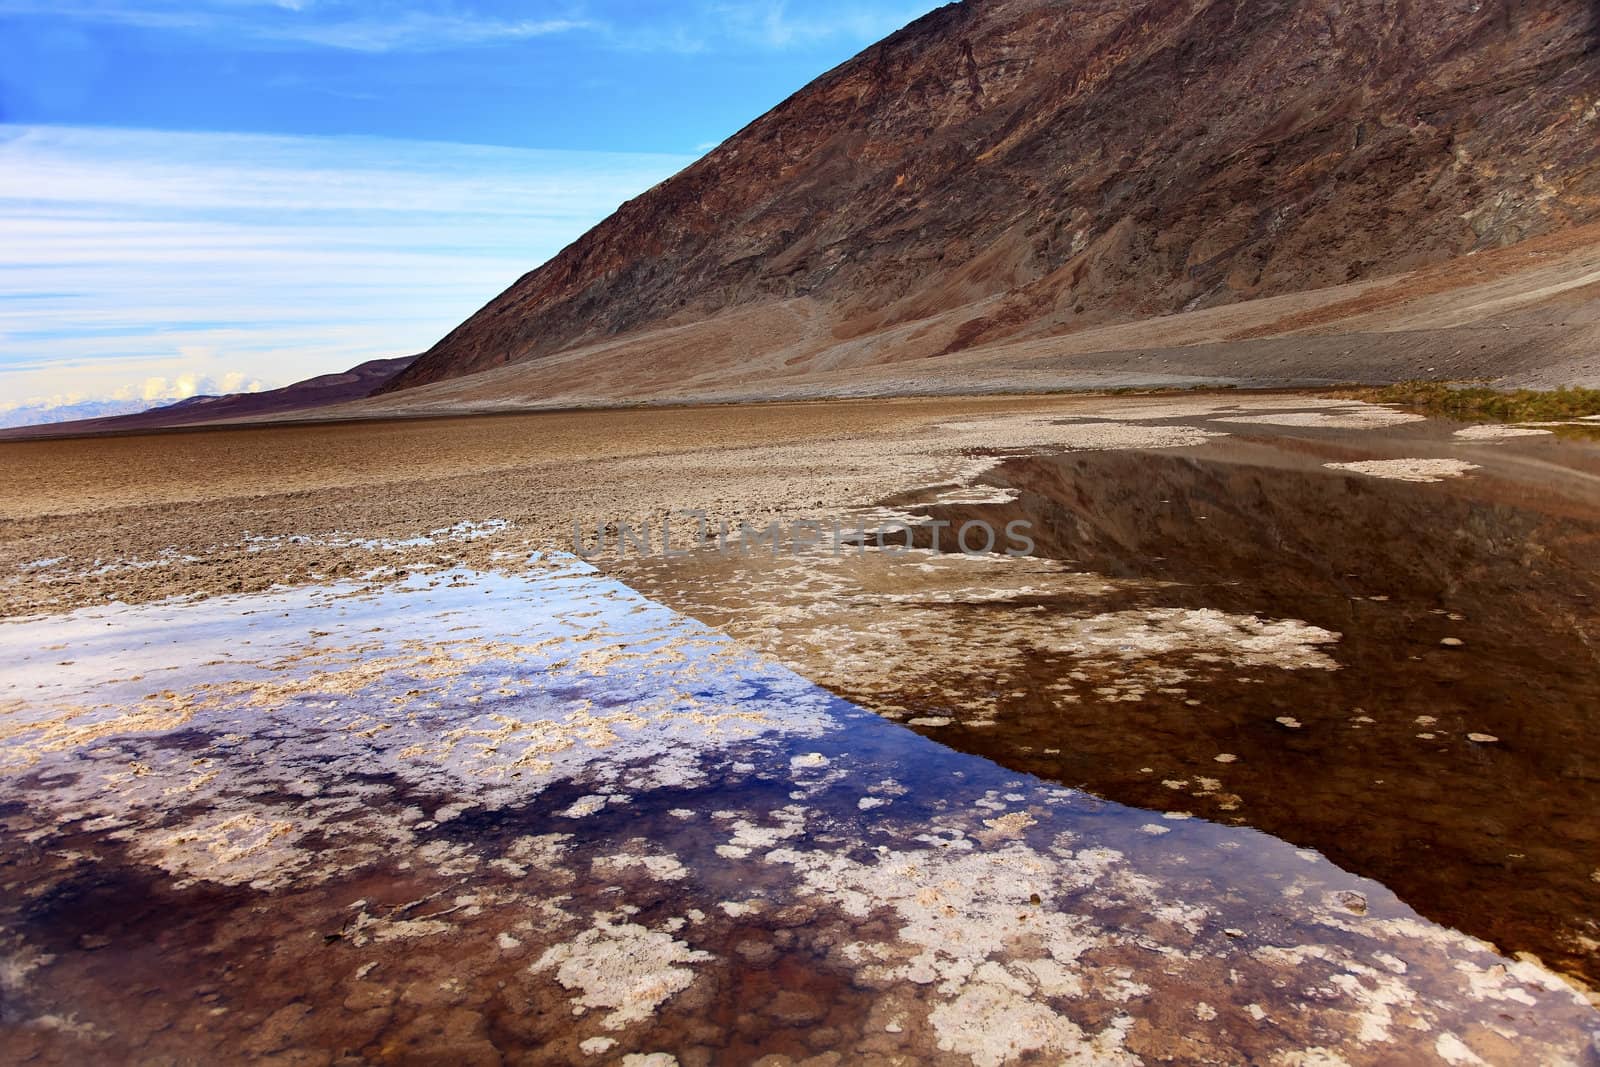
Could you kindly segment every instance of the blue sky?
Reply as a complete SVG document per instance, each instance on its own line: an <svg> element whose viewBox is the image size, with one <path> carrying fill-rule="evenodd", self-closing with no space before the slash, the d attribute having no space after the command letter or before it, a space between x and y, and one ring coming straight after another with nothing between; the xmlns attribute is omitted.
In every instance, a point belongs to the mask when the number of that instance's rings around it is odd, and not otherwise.
<svg viewBox="0 0 1600 1067"><path fill-rule="evenodd" d="M164 399L212 389L276 385L371 358L422 350L525 270L542 261L628 198L669 175L830 67L938 4L907 2L552 2L273 0L0 0L0 410L25 402L63 403L107 396Z"/></svg>

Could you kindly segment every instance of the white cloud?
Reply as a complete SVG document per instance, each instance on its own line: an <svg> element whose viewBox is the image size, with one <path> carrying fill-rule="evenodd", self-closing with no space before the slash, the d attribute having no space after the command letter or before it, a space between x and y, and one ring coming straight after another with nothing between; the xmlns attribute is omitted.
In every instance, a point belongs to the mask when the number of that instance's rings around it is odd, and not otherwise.
<svg viewBox="0 0 1600 1067"><path fill-rule="evenodd" d="M572 241L617 205L687 164L689 157L521 150L382 140L0 126L0 401L61 395L105 398L161 378L171 398L207 379L220 390L231 376L280 384L376 358L420 352L524 272Z"/></svg>
<svg viewBox="0 0 1600 1067"><path fill-rule="evenodd" d="M127 385L108 395L93 396L82 393L66 393L0 402L0 429L137 413L197 396L244 392L253 393L272 387L267 383L239 372L229 372L218 379L207 375L185 374L173 379L150 377L141 385Z"/></svg>
<svg viewBox="0 0 1600 1067"><path fill-rule="evenodd" d="M232 393L256 393L271 387L266 383L237 370L225 374L220 380L207 375L191 373L179 375L175 378L153 377L145 379L139 398L150 403L171 402L204 395L218 395Z"/></svg>

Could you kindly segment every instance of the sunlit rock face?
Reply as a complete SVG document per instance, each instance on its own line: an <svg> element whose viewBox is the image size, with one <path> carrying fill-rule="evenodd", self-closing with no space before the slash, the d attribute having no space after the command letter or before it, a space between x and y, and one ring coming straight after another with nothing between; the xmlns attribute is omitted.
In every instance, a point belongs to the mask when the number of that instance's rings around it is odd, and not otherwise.
<svg viewBox="0 0 1600 1067"><path fill-rule="evenodd" d="M855 707L571 558L544 556L513 577L456 569L374 586L360 582L189 602L94 608L0 625L6 669L0 680L0 911L4 928L0 1046L9 1062L187 1060L711 1063L834 1053L854 1062L1218 1062L1558 1062L1582 1056L1597 1013L1551 973L1418 916L1381 886L1257 831L1119 806L947 748ZM1333 635L1288 628L1253 667L1276 670L1287 638L1299 669L1323 671ZM1181 616L1152 623L1152 639L1214 649L1218 620Z"/></svg>
<svg viewBox="0 0 1600 1067"><path fill-rule="evenodd" d="M1125 0L971 0L943 7L821 77L678 175L639 196L445 337L387 388L404 388L542 356L653 326L697 324L724 315L693 353L675 353L669 338L589 368L589 390L667 383L709 363L736 379L741 363L797 345L783 371L959 352L994 340L1195 309L1392 274L1597 219L1600 61L1593 4L1572 0L1536 4L1193 2L1130 3ZM922 333L892 329L967 307L971 310ZM847 352L849 341L877 335L882 341Z"/></svg>

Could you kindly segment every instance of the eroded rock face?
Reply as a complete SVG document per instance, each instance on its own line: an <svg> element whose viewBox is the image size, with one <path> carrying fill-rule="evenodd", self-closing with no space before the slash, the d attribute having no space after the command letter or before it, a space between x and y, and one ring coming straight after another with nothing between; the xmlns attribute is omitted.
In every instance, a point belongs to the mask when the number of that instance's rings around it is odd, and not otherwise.
<svg viewBox="0 0 1600 1067"><path fill-rule="evenodd" d="M679 175L638 197L455 330L387 388L402 388L545 355L640 328L788 298L808 298L816 315L798 317L844 340L980 301L945 347L1175 311L1391 273L1600 217L1600 34L1592 4L1576 0L1439 4L1193 0L977 0L944 6L820 78Z"/></svg>

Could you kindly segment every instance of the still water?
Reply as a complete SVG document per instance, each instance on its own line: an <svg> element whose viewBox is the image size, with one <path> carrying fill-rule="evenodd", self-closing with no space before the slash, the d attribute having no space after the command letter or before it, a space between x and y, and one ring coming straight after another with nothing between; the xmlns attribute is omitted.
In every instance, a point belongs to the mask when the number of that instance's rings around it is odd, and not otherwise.
<svg viewBox="0 0 1600 1067"><path fill-rule="evenodd" d="M1157 782L1138 806L1073 787L1122 781L1121 767L1170 756L1184 730L1136 749L1114 731L1042 726L1026 696L998 708L979 745L953 715L937 741L863 708L569 557L535 557L518 577L461 570L202 601L102 608L0 624L0 1054L8 1062L369 1062L698 1064L830 1055L861 1063L1191 1062L1300 1056L1299 1062L1575 1060L1586 1054L1600 1015L1557 975L1434 920L1334 852L1263 832L1275 777L1226 780L1238 808L1194 796L1180 812ZM1285 783L1321 764L1253 719L1279 697L1265 683L1247 711L1167 710L1227 717L1216 738L1250 768L1273 743L1286 751ZM1481 782L1504 782L1492 763L1527 744L1511 722L1442 713L1438 736L1470 726L1498 732L1500 748L1471 751ZM1315 636L1290 647L1321 685L1348 685L1358 658L1327 671ZM1298 708L1308 737L1325 747L1347 727ZM905 706L934 701L930 678L907 671ZM1357 750L1391 714L1374 692ZM1218 705L1209 681L1157 679ZM1026 489L1014 504L1044 516L1051 494ZM1020 485L1073 474L1049 467L1012 472ZM1421 604L1385 640L1433 618ZM1309 611L1307 626L1341 626L1347 616ZM978 618L987 608L951 600L942 607ZM1240 590L1228 611L1264 610ZM1079 554L1084 542L1061 537L1050 551ZM1489 644L1485 631L1465 626L1470 650ZM1552 811L1547 840L1564 842Z"/></svg>

